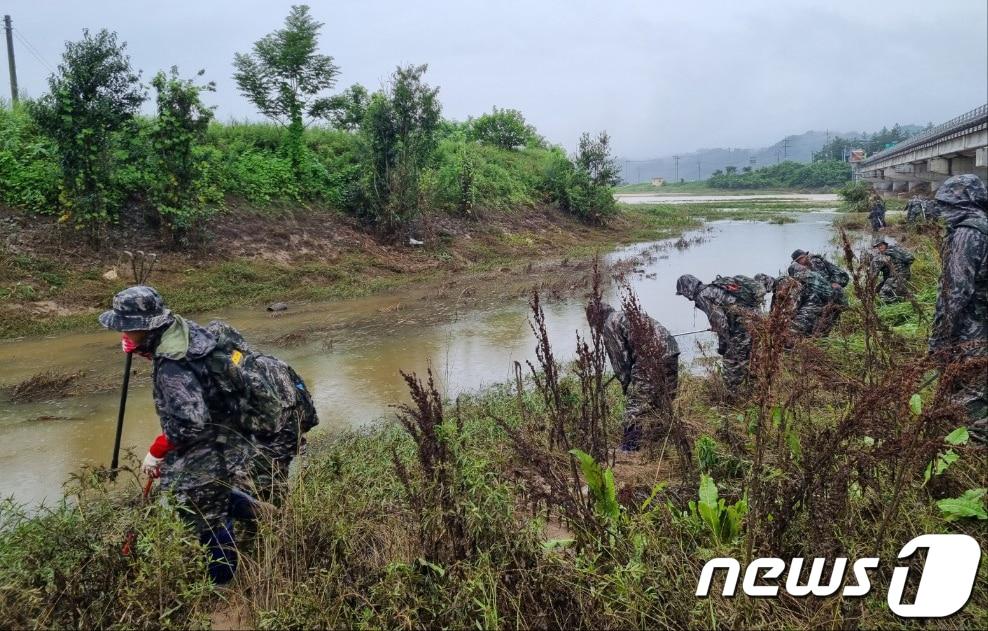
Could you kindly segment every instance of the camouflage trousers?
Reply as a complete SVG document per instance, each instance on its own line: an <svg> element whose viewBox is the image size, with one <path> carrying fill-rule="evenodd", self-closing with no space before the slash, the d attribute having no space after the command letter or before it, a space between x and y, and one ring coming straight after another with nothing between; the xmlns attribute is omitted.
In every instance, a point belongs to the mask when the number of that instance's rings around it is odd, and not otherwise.
<svg viewBox="0 0 988 631"><path fill-rule="evenodd" d="M649 414L653 413L655 409L652 387L641 376L636 374L632 378L626 393L625 408L622 421L623 436L621 445L622 449L633 451L639 449L642 436L642 421ZM676 397L678 392L678 382L679 354L665 361L663 383L658 386L665 389L664 397L657 399L668 401L669 406Z"/></svg>
<svg viewBox="0 0 988 631"><path fill-rule="evenodd" d="M247 470L249 480L248 487L256 494L259 499L279 505L288 490L289 471L291 463L300 452L306 440L300 436L297 419L293 417L283 430L270 439L259 438L255 440Z"/></svg>
<svg viewBox="0 0 988 631"><path fill-rule="evenodd" d="M902 300L907 294L904 282L897 281L889 278L881 287L878 293L878 298L882 301L888 303L893 303Z"/></svg>
<svg viewBox="0 0 988 631"><path fill-rule="evenodd" d="M749 371L749 362L752 345L752 340L746 331L742 334L737 334L731 338L722 354L722 375L725 387L733 397L742 396L746 391Z"/></svg>
<svg viewBox="0 0 988 631"><path fill-rule="evenodd" d="M793 333L804 336L808 336L813 335L824 312L824 305L816 303L809 303L802 306L794 315L790 325L790 329Z"/></svg>
<svg viewBox="0 0 988 631"><path fill-rule="evenodd" d="M988 445L988 376L979 376L958 381L953 387L953 391L950 397L950 401L966 410L969 423L967 427L970 435L971 441L983 445Z"/></svg>
<svg viewBox="0 0 988 631"><path fill-rule="evenodd" d="M229 499L233 479L222 450L213 443L192 446L180 454L169 454L162 469L161 485L164 490L170 492L180 504L181 517L199 532L214 531L223 528L229 519Z"/></svg>

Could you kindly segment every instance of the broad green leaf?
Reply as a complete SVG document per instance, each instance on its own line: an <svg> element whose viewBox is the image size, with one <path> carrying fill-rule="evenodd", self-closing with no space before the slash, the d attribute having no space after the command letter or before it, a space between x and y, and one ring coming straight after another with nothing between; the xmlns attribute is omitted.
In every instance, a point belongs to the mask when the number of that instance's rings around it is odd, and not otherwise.
<svg viewBox="0 0 988 631"><path fill-rule="evenodd" d="M919 416L922 412L922 397L918 394L913 394L909 401L909 408L913 414Z"/></svg>
<svg viewBox="0 0 988 631"><path fill-rule="evenodd" d="M946 519L950 521L961 518L975 517L980 520L984 520L988 519L988 514L985 510L984 503L985 488L969 489L958 498L950 498L939 500L937 504Z"/></svg>
<svg viewBox="0 0 988 631"><path fill-rule="evenodd" d="M936 474L938 475L942 473L952 464L959 459L959 455L952 450L948 450L938 458L938 464Z"/></svg>
<svg viewBox="0 0 988 631"><path fill-rule="evenodd" d="M718 489L712 477L708 475L702 474L700 483L699 492L700 505L716 509L718 500Z"/></svg>
<svg viewBox="0 0 988 631"><path fill-rule="evenodd" d="M952 431L946 436L945 440L948 444L955 445L963 445L968 443L970 437L967 428L962 426Z"/></svg>

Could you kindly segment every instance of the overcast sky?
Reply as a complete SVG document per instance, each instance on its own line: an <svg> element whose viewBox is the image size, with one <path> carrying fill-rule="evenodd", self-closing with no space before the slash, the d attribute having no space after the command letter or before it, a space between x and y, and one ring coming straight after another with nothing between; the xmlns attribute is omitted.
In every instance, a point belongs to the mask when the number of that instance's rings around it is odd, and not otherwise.
<svg viewBox="0 0 988 631"><path fill-rule="evenodd" d="M340 65L339 89L356 82L378 89L397 64L429 63L428 82L439 86L444 116L459 119L489 111L492 106L518 108L549 140L572 149L581 131L607 129L619 156L647 158L704 147L760 147L808 129L875 130L886 124L940 122L988 101L988 3L984 0L783 0L521 1L312 1L313 15L324 24L320 48ZM5 0L0 9L13 17L20 90L36 97L47 89L46 77L58 62L66 40L79 39L83 28L116 30L127 45L132 62L149 80L155 71L177 65L187 77L203 67L218 91L208 96L221 120L259 117L231 81L233 55L280 25L291 2L231 0L111 1ZM0 68L0 94L8 93L6 54ZM37 48L36 57L21 38Z"/></svg>

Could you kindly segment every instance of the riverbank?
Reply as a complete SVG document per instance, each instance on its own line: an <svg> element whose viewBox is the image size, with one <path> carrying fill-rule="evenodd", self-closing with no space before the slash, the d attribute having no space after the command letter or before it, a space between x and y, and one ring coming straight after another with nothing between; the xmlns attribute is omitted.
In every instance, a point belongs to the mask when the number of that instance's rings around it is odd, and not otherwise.
<svg viewBox="0 0 988 631"><path fill-rule="evenodd" d="M95 315L106 308L112 295L131 283L131 273L122 251L154 251L160 255L151 282L164 294L173 310L189 314L233 306L263 308L270 302L288 302L291 308L303 303L366 296L415 283L467 277L496 270L524 277L529 262L587 257L622 244L666 238L697 227L707 218L771 219L767 214L797 208L801 202L732 199L729 203L707 202L679 207L660 205L640 207L626 205L604 226L590 225L550 207L527 207L469 218L442 213L428 214L415 235L421 245L396 244L380 240L352 218L333 211L316 208L260 211L241 204L216 217L207 229L206 240L193 250L163 250L155 237L137 226L121 226L113 234L110 246L96 252L72 230L61 227L52 219L0 209L0 220L5 238L0 244L0 339L96 329Z"/></svg>
<svg viewBox="0 0 988 631"><path fill-rule="evenodd" d="M559 382L523 380L430 407L443 398L423 382L417 401L403 412L407 426L391 422L314 439L287 502L244 546L239 578L228 588L216 591L205 582L200 550L171 510L159 504L141 505L136 479L125 492L108 492L86 473L76 480L81 500L29 518L4 505L0 542L0 616L14 626L65 626L368 627L713 628L813 628L825 624L861 628L899 628L905 624L887 609L888 579L900 547L917 534L962 532L988 544L983 521L953 513L943 501L988 484L980 455L968 445L944 442L959 422L935 383L916 390L925 370L922 328L899 329L892 318L925 319L906 305L880 308L854 298L837 331L827 342L809 341L784 352L775 337L778 313L756 323L752 370L759 385L748 398L726 402L715 378L683 374L672 422L650 419L648 446L641 455L608 457L614 486L590 463L572 468L565 447L550 441L550 428L560 428L568 444L592 453L602 443L588 429L602 427L607 444L616 444L623 397L613 385L602 394L578 365L561 366ZM694 596L701 567L709 558L749 556L881 558L864 598L722 598L719 578L707 600ZM988 620L988 569L982 563L970 602L954 617L925 621L931 629L983 628ZM900 234L917 252L916 294L928 294L937 269L929 235ZM924 469L949 449L957 457L924 481ZM137 535L133 555L123 558L118 551L128 529ZM682 451L668 433L684 427L693 447ZM555 348L565 340L553 337L529 341ZM888 330L863 327L874 315ZM607 407L585 407L593 399ZM870 344L854 343L864 333Z"/></svg>

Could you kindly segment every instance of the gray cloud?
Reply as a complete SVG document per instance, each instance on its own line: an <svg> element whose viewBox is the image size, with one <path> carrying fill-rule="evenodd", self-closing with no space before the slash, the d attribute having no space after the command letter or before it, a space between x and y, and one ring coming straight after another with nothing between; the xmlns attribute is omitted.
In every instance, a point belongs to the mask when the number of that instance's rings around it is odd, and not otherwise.
<svg viewBox="0 0 988 631"><path fill-rule="evenodd" d="M325 23L321 48L341 65L340 88L358 82L377 89L398 63L429 63L428 81L440 87L445 116L462 119L497 106L518 108L552 141L572 148L582 130L608 129L619 154L641 158L713 146L759 146L807 129L872 130L887 124L938 122L985 102L988 85L988 4L981 0L784 1L776 0L665 2L504 1L368 1L311 2L315 16ZM82 28L116 30L145 77L176 64L188 76L202 67L219 88L210 98L221 120L259 117L232 84L232 55L281 24L290 2L208 0L161 3L127 1L81 2L10 0L3 5L20 33L52 67L58 63L65 40L79 38ZM33 97L45 92L48 69L16 38L20 88ZM0 67L2 89L8 85L5 62Z"/></svg>

